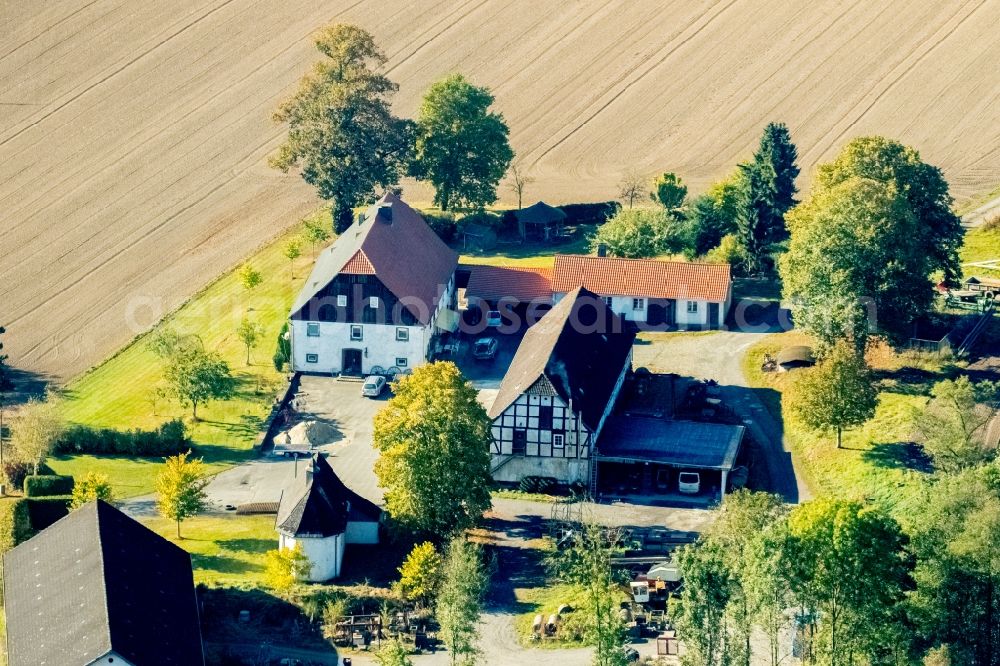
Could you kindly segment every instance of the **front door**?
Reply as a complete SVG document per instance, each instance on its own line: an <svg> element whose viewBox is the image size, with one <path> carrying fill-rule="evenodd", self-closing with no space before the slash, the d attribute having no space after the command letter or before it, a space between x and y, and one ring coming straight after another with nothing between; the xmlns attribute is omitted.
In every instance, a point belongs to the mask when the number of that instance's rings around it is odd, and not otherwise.
<svg viewBox="0 0 1000 666"><path fill-rule="evenodd" d="M666 309L664 305L660 303L650 303L648 308L647 319L647 323L651 326L661 326L667 323L666 314Z"/></svg>
<svg viewBox="0 0 1000 666"><path fill-rule="evenodd" d="M719 304L715 302L708 302L708 328L713 329L719 328Z"/></svg>
<svg viewBox="0 0 1000 666"><path fill-rule="evenodd" d="M343 353L342 374L347 375L361 375L362 371L362 350L358 349L344 349Z"/></svg>

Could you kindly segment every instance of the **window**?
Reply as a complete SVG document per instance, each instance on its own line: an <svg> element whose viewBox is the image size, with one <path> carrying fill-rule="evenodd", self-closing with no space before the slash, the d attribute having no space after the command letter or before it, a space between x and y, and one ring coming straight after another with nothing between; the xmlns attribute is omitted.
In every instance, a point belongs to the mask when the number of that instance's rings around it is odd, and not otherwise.
<svg viewBox="0 0 1000 666"><path fill-rule="evenodd" d="M553 436L552 443L554 448L564 448L564 434L554 434Z"/></svg>
<svg viewBox="0 0 1000 666"><path fill-rule="evenodd" d="M404 357L397 357L395 360L395 365L400 368L405 368L408 364L408 359Z"/></svg>
<svg viewBox="0 0 1000 666"><path fill-rule="evenodd" d="M363 339L363 327L359 325L352 325L350 331L350 336L351 340L359 341Z"/></svg>
<svg viewBox="0 0 1000 666"><path fill-rule="evenodd" d="M553 410L552 406L543 405L539 406L538 424L539 429L544 430L551 430L553 425Z"/></svg>
<svg viewBox="0 0 1000 666"><path fill-rule="evenodd" d="M691 314L696 314L699 310L699 303L696 301L687 301L687 312Z"/></svg>
<svg viewBox="0 0 1000 666"><path fill-rule="evenodd" d="M645 299L641 298L633 298L632 306L634 310L643 310L645 307Z"/></svg>
<svg viewBox="0 0 1000 666"><path fill-rule="evenodd" d="M379 298L376 296L370 296L369 299L369 307L373 309L378 309L379 305Z"/></svg>
<svg viewBox="0 0 1000 666"><path fill-rule="evenodd" d="M337 307L346 307L348 304L348 298L346 294L342 294L337 296Z"/></svg>
<svg viewBox="0 0 1000 666"><path fill-rule="evenodd" d="M307 323L307 337L320 337L320 325L317 323Z"/></svg>
<svg viewBox="0 0 1000 666"><path fill-rule="evenodd" d="M318 363L318 354L306 354L306 362L309 363Z"/></svg>
<svg viewBox="0 0 1000 666"><path fill-rule="evenodd" d="M397 327L396 332L396 341L409 341L409 330L404 327Z"/></svg>
<svg viewBox="0 0 1000 666"><path fill-rule="evenodd" d="M605 303L608 307L611 307L613 303L613 298L609 296L605 296L607 297L603 297L603 299Z"/></svg>

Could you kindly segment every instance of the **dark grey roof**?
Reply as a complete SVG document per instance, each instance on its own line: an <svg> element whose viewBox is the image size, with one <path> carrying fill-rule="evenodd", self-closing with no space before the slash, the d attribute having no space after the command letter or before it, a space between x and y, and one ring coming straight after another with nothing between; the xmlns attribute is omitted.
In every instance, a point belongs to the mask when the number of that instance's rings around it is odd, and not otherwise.
<svg viewBox="0 0 1000 666"><path fill-rule="evenodd" d="M744 435L745 427L702 422L666 420L661 418L618 415L609 417L602 431L598 444L596 457L601 460L650 462L692 468L731 470L734 464Z"/></svg>
<svg viewBox="0 0 1000 666"><path fill-rule="evenodd" d="M812 350L809 346L801 345L795 345L784 348L777 355L776 362L780 365L787 365L791 364L798 365L811 365L815 363L815 359Z"/></svg>
<svg viewBox="0 0 1000 666"><path fill-rule="evenodd" d="M567 216L565 212L560 209L549 205L544 202L540 201L530 206L519 210L516 214L519 221L525 224L547 224L559 222L565 220Z"/></svg>
<svg viewBox="0 0 1000 666"><path fill-rule="evenodd" d="M134 666L159 665L190 666L204 664L198 609L189 554L105 502L97 501L81 507L4 555L4 593L10 666L82 666L113 652Z"/></svg>
<svg viewBox="0 0 1000 666"><path fill-rule="evenodd" d="M302 473L295 480L292 486L284 492L279 506L276 524L279 531L292 537L326 537L343 533L348 522L378 522L381 516L381 509L345 486L329 465L324 455L317 453Z"/></svg>
<svg viewBox="0 0 1000 666"><path fill-rule="evenodd" d="M422 324L428 324L444 287L450 280L457 265L458 255L443 242L417 212L393 194L386 194L368 210L330 246L321 252L312 271L290 311L292 318L343 271L350 261L354 265L365 265L367 274L373 272L386 288L400 300Z"/></svg>
<svg viewBox="0 0 1000 666"><path fill-rule="evenodd" d="M613 396L614 388L631 351L635 335L634 327L609 309L601 298L583 288L577 288L567 294L526 333L505 376L489 413L491 419L497 418L523 393L543 377L547 378L555 392L566 402L572 401L574 411L580 412L584 423L592 432L597 430L600 420Z"/></svg>

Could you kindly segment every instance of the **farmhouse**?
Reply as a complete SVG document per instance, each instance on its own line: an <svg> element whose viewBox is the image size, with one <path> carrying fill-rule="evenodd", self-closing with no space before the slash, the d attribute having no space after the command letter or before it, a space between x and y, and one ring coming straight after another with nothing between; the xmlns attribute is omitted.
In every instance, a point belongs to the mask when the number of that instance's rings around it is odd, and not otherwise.
<svg viewBox="0 0 1000 666"><path fill-rule="evenodd" d="M549 308L552 301L552 268L478 265L469 268L469 277L465 294L470 310L486 308L497 309L501 307L501 302L514 306L534 304L541 310Z"/></svg>
<svg viewBox="0 0 1000 666"><path fill-rule="evenodd" d="M329 465L323 454L315 454L306 469L282 495L276 522L280 549L293 548L299 543L312 566L308 579L314 582L330 580L340 575L346 544L377 544L379 540L379 525L381 509L345 486Z"/></svg>
<svg viewBox="0 0 1000 666"><path fill-rule="evenodd" d="M552 285L555 302L580 285L603 297L613 311L629 320L651 326L707 328L714 329L724 324L731 302L732 283L730 265L665 261L650 259L630 259L602 256L556 255L553 272Z"/></svg>
<svg viewBox="0 0 1000 666"><path fill-rule="evenodd" d="M458 321L455 282L457 254L445 245L417 212L392 193L384 195L329 247L322 252L291 310L292 367L296 371L359 375L404 372L426 362L439 335L456 330Z"/></svg>
<svg viewBox="0 0 1000 666"><path fill-rule="evenodd" d="M489 411L492 422L492 473L497 481L516 482L527 476L551 476L563 483L589 482L591 449L599 436L631 367L632 349L635 333L631 326L609 309L603 300L588 290L578 287L568 292L559 303L525 334Z"/></svg>
<svg viewBox="0 0 1000 666"><path fill-rule="evenodd" d="M4 597L7 620L7 647L10 666L114 664L128 666L164 665L190 666L204 663L198 607L189 554L105 502L99 500L83 506L4 555Z"/></svg>

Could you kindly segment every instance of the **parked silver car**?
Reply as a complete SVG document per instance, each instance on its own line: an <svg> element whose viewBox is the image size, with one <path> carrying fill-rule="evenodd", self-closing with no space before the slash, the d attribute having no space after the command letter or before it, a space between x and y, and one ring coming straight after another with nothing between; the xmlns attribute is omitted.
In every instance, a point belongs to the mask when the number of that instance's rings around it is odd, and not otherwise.
<svg viewBox="0 0 1000 666"><path fill-rule="evenodd" d="M386 387L386 380L383 376L375 375L371 375L365 379L362 389L362 395L366 397L376 398L380 396Z"/></svg>

